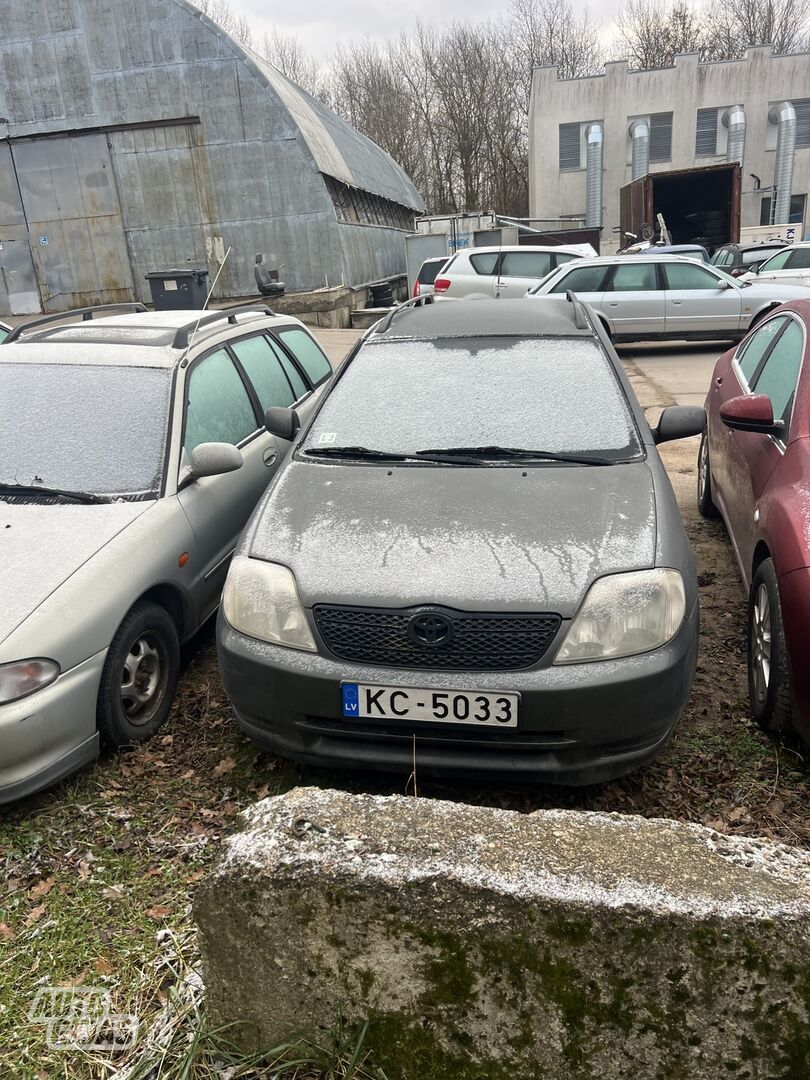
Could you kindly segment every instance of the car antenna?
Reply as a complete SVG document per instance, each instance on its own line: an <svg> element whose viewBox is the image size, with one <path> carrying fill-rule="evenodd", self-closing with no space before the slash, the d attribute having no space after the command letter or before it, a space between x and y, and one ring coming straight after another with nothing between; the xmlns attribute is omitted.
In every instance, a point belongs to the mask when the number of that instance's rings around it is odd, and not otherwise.
<svg viewBox="0 0 810 1080"><path fill-rule="evenodd" d="M189 350L193 345L195 336L198 330L203 314L207 308L220 275L232 250L232 246L229 246L215 277L207 296L191 335L188 346Z"/></svg>

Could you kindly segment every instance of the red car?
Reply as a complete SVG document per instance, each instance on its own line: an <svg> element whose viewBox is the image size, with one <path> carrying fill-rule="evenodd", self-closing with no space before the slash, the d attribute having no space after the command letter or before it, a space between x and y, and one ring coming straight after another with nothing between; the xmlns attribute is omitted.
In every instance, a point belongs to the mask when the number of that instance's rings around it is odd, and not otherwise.
<svg viewBox="0 0 810 1080"><path fill-rule="evenodd" d="M783 305L757 324L739 345L725 353L716 364L706 402L707 424L698 457L698 507L704 518L723 516L748 592L748 678L751 707L758 724L773 731L794 730L810 743L810 496L810 370L808 338L810 299Z"/></svg>

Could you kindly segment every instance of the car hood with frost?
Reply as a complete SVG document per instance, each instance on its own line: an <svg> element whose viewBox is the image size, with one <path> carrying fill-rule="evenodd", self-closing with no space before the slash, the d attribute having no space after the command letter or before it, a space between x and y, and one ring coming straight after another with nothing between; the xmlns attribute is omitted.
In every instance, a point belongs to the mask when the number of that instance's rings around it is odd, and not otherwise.
<svg viewBox="0 0 810 1080"><path fill-rule="evenodd" d="M654 566L656 544L655 490L647 462L601 467L556 466L496 467L398 467L292 462L287 465L257 511L245 535L240 552L259 559L278 562L292 568L303 603L308 607L320 602L394 607L434 602L466 610L554 611L567 618L575 613L590 582L604 574Z"/></svg>
<svg viewBox="0 0 810 1080"><path fill-rule="evenodd" d="M46 505L0 501L0 562L3 579L3 598L0 607L0 644L56 590L89 559L151 506L152 502L128 502L97 504L68 504Z"/></svg>

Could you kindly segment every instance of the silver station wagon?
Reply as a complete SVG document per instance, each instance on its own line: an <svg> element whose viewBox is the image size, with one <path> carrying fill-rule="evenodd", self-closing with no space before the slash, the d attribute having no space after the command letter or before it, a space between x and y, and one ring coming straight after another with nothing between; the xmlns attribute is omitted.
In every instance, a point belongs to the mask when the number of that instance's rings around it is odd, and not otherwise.
<svg viewBox="0 0 810 1080"><path fill-rule="evenodd" d="M394 770L402 774L532 778L580 785L622 775L653 757L667 742L690 693L698 648L698 599L693 558L656 442L699 433L706 420L702 409L668 408L651 432L601 324L578 302L483 300L479 303L400 308L371 331L344 363L309 423L287 408L267 415L271 431L297 443L245 530L227 578L216 636L224 684L242 728L262 746L305 762Z"/></svg>
<svg viewBox="0 0 810 1080"><path fill-rule="evenodd" d="M217 608L230 557L241 530L290 444L265 431L266 409L292 405L306 418L331 372L329 362L304 326L291 316L276 316L267 308L149 313L117 307L110 318L102 308L37 320L14 329L0 349L0 557L4 574L0 617L0 801L8 801L48 785L96 756L101 740L114 747L138 742L156 731L170 710L178 673L179 648Z"/></svg>

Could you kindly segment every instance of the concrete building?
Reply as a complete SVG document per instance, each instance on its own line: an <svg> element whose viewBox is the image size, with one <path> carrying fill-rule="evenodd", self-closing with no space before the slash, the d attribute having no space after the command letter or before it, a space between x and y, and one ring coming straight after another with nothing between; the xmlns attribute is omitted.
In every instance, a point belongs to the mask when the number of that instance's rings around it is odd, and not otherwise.
<svg viewBox="0 0 810 1080"><path fill-rule="evenodd" d="M404 272L404 238L423 202L408 177L388 155L250 51L243 48L184 0L0 0L0 313L58 311L79 305L148 299L146 272L182 266L208 266L212 279L230 246L215 297L255 295L254 254L263 251L267 265L285 264L281 275L290 290L360 284Z"/></svg>
<svg viewBox="0 0 810 1080"><path fill-rule="evenodd" d="M810 189L810 54L774 56L770 46L750 47L742 60L703 64L696 53L678 55L673 67L631 72L626 61L609 62L601 76L561 80L555 67L534 68L529 120L530 214L534 217L577 217L602 226L602 252L609 253L619 246L620 188L641 175L741 161L740 222L743 228L778 221L807 222L807 194ZM707 192L696 185L691 197L697 214ZM776 183L778 188L773 204L771 187Z"/></svg>

